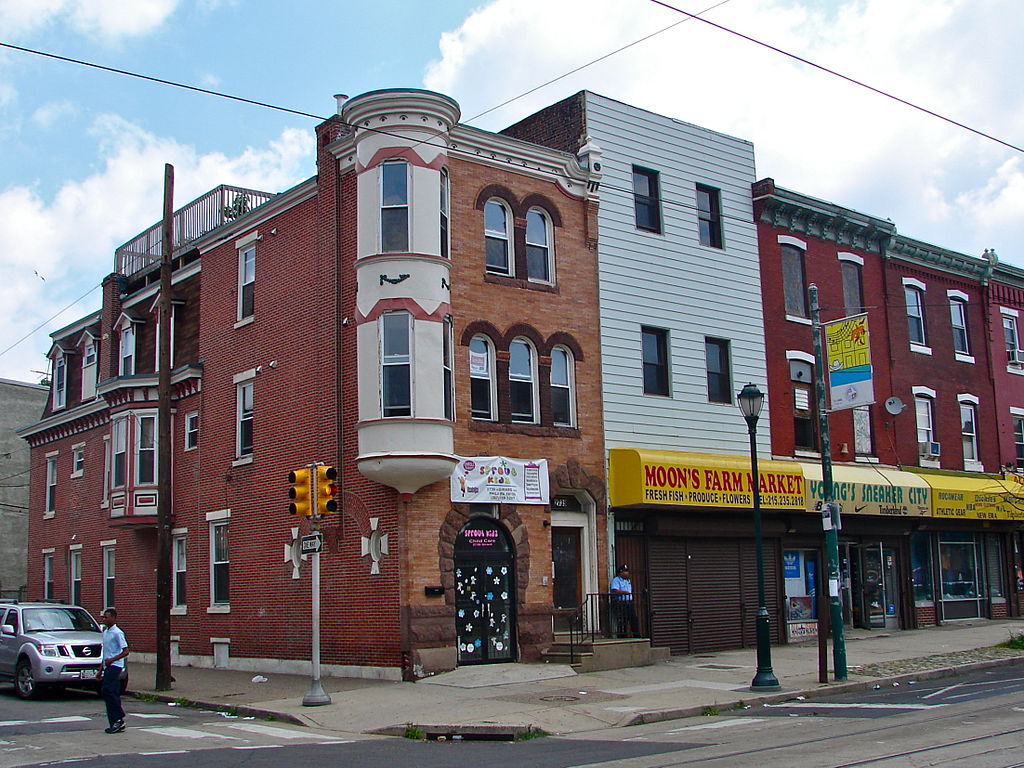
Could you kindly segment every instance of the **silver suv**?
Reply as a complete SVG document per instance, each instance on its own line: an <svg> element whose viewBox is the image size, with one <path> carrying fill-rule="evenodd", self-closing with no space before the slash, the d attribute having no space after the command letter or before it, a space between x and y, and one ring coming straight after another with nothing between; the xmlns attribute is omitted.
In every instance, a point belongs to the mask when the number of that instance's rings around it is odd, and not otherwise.
<svg viewBox="0 0 1024 768"><path fill-rule="evenodd" d="M61 687L68 685L97 689L102 655L102 632L93 617L82 607L51 603L10 603L0 603L0 679L13 681L17 695L24 699L35 697L44 687Z"/></svg>

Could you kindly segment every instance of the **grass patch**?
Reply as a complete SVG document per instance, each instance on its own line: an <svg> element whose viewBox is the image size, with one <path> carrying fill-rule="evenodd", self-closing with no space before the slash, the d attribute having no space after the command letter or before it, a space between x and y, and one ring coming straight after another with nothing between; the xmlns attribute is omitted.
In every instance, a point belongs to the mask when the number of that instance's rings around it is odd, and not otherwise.
<svg viewBox="0 0 1024 768"><path fill-rule="evenodd" d="M422 728L411 723L407 723L404 731L402 735L405 739L418 740L422 741L426 739L426 734Z"/></svg>
<svg viewBox="0 0 1024 768"><path fill-rule="evenodd" d="M181 697L173 699L173 703L178 706L185 707L190 707L194 706L193 702L187 698Z"/></svg>
<svg viewBox="0 0 1024 768"><path fill-rule="evenodd" d="M704 716L716 716L720 714L719 709L715 706L706 706L702 708L701 715Z"/></svg>
<svg viewBox="0 0 1024 768"><path fill-rule="evenodd" d="M542 738L549 736L547 732L542 729L530 726L526 731L517 735L516 741L525 741Z"/></svg>
<svg viewBox="0 0 1024 768"><path fill-rule="evenodd" d="M134 697L139 701L148 702L155 702L160 701L156 695L144 693L136 693Z"/></svg>
<svg viewBox="0 0 1024 768"><path fill-rule="evenodd" d="M1000 647L1018 650L1024 650L1024 631L1021 632L1011 633L1009 639L998 646Z"/></svg>
<svg viewBox="0 0 1024 768"><path fill-rule="evenodd" d="M269 713L264 716L263 720L270 722L276 721L276 717L273 713Z"/></svg>

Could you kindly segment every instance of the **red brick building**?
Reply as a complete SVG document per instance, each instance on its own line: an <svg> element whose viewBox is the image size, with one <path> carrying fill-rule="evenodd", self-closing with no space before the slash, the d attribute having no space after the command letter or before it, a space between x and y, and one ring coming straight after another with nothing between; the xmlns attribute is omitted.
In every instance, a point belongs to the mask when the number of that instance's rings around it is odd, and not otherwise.
<svg viewBox="0 0 1024 768"><path fill-rule="evenodd" d="M172 657L185 663L294 671L309 668L310 566L296 557L294 542L311 524L288 515L287 472L318 461L338 467L339 511L322 522L322 659L328 673L389 678L414 677L476 661L535 660L551 642L553 607L606 584L605 499L596 257L597 172L583 169L574 156L459 125L456 102L425 90L388 90L353 98L317 129L317 176L277 195L220 187L176 212L172 338L173 565ZM118 250L116 272L105 279L102 309L53 335L54 391L41 421L21 431L33 453L29 564L31 596L77 601L93 611L116 602L133 645L143 656L154 649L157 465L158 225ZM593 554L584 573L580 550Z"/></svg>
<svg viewBox="0 0 1024 768"><path fill-rule="evenodd" d="M774 457L798 460L808 481L808 505L822 497L821 450L809 286L817 285L821 323L862 315L867 319L874 393L855 408L830 401L828 419L837 500L843 508L839 547L846 621L865 627L908 628L961 618L998 617L1020 613L1020 531L1023 518L1014 485L1000 473L1015 458L1014 427L1021 391L1010 326L1023 272L1003 266L997 279L994 253L974 258L899 235L892 222L780 188L767 178L753 187L760 251ZM789 622L794 629L805 627L807 615L816 620L816 608L807 601L820 587L822 531L818 517L795 516L780 522Z"/></svg>

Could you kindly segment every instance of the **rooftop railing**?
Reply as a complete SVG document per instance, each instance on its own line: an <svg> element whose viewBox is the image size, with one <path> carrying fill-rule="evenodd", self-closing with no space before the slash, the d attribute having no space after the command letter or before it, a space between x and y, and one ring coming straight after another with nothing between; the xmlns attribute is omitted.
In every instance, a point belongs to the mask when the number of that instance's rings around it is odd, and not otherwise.
<svg viewBox="0 0 1024 768"><path fill-rule="evenodd" d="M173 249L178 249L188 245L223 225L237 219L270 200L276 194L226 185L221 185L175 212L173 216ZM162 248L162 223L159 222L115 250L115 271L129 277L146 270L160 261Z"/></svg>

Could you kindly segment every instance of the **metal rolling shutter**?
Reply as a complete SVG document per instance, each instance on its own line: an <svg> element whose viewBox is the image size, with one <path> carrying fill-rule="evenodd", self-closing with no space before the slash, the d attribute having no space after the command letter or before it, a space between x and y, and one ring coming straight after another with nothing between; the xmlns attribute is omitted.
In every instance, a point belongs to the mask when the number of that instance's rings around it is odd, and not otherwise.
<svg viewBox="0 0 1024 768"><path fill-rule="evenodd" d="M673 654L690 654L690 631L687 592L687 578L686 539L656 538L649 539L648 558L648 579L652 618L651 636L653 645L670 648Z"/></svg>
<svg viewBox="0 0 1024 768"><path fill-rule="evenodd" d="M741 582L743 614L743 647L756 647L756 617L758 605L756 559L756 548L752 539L743 539L742 544L742 563ZM781 597L781 587L779 577L781 556L778 539L765 539L763 543L764 561L766 607L769 615L772 644L782 643L783 632L779 608Z"/></svg>
<svg viewBox="0 0 1024 768"><path fill-rule="evenodd" d="M692 615L692 653L740 647L743 643L744 604L742 599L741 570L741 539L691 539L687 542L690 559L690 595Z"/></svg>

